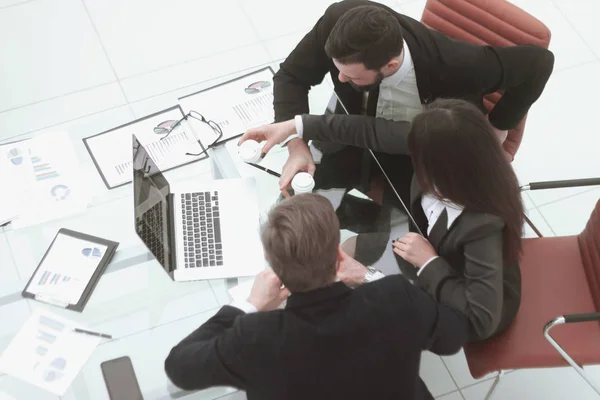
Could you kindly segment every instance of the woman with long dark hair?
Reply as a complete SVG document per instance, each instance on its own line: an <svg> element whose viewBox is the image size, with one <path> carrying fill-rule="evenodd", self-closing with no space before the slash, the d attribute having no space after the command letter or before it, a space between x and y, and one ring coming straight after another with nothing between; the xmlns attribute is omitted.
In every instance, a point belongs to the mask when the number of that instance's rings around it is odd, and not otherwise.
<svg viewBox="0 0 600 400"><path fill-rule="evenodd" d="M439 100L414 119L407 140L415 171L415 178L411 190L411 212L424 235L410 234L393 242L394 252L418 268L418 284L423 287L439 301L456 307L464 312L470 320L474 339L484 339L507 328L514 318L520 304L520 273L518 263L521 250L521 241L524 211L518 181L512 168L506 160L495 131L480 111L469 103L459 100Z"/></svg>
<svg viewBox="0 0 600 400"><path fill-rule="evenodd" d="M298 132L298 123L302 125L303 138L334 142L394 154L411 154L415 172L408 206L417 225L410 233L393 241L393 249L400 263L407 262L417 268L416 284L422 287L440 302L461 310L470 321L472 340L483 340L506 329L516 316L520 302L520 277L519 262L524 211L517 178L504 153L495 131L480 110L466 101L453 99L440 99L432 103L410 123L391 121L372 117L339 115L319 116L303 115L300 121L288 121L263 127L247 132L243 139L267 140L266 149Z"/></svg>

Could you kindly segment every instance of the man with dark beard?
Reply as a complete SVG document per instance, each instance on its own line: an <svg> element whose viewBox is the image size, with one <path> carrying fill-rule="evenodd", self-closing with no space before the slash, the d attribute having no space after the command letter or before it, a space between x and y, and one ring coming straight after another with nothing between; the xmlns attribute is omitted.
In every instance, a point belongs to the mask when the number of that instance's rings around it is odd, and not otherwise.
<svg viewBox="0 0 600 400"><path fill-rule="evenodd" d="M503 96L488 117L503 142L507 131L516 126L541 94L553 69L554 57L551 52L538 46L526 45L503 47L480 46L452 39L384 5L364 0L345 0L331 5L309 33L305 36L282 64L274 79L274 106L276 122L284 121L309 112L308 93L311 87L320 84L327 73L331 75L337 95L348 113L409 122L429 103L438 98L458 98L468 100L487 113L483 105L483 95L504 90ZM344 158L347 166L333 182L330 175L320 186L341 187L357 187L356 176L365 176L365 171L361 171L364 150L348 146L344 148L323 148L323 164L329 157ZM298 137L287 142L290 155L279 183L284 192L298 171L314 173L315 167L311 153L305 141ZM380 154L379 159L402 198L408 198L413 169L409 157ZM517 148L507 140L504 144L507 158L511 161ZM320 177L314 176L319 187ZM340 107L336 112L344 112Z"/></svg>

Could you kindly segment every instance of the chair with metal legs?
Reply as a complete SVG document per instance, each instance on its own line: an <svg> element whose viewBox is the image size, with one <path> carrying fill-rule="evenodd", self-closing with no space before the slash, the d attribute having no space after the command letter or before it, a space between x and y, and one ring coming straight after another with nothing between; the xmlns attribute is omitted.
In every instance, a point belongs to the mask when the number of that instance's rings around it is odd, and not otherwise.
<svg viewBox="0 0 600 400"><path fill-rule="evenodd" d="M521 191L528 191L552 189L575 187L593 186L600 185L600 178L587 178L583 179L563 180L558 181L554 181L532 182L528 184L521 187ZM525 220L527 224L531 227L538 237L543 237L543 235L525 214Z"/></svg>
<svg viewBox="0 0 600 400"><path fill-rule="evenodd" d="M480 378L492 372L499 371L485 399L490 400L505 370L519 369L559 367L571 365L600 396L600 383L593 382L583 369L583 365L600 364L600 199L596 205L584 230L578 235L524 239L522 259L520 264L522 277L522 297L520 309L513 323L506 331L491 339L465 346L465 353L470 372L474 378ZM590 185L600 185L600 177L591 179L532 183L525 186L523 190L531 190ZM558 325L568 325L562 328Z"/></svg>

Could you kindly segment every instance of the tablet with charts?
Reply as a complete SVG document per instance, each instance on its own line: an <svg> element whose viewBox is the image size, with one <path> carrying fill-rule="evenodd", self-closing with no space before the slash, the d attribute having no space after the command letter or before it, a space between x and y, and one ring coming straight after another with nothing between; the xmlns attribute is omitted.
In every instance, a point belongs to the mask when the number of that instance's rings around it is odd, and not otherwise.
<svg viewBox="0 0 600 400"><path fill-rule="evenodd" d="M118 247L118 243L63 228L58 232L23 291L22 296L76 311L82 311L94 288Z"/></svg>

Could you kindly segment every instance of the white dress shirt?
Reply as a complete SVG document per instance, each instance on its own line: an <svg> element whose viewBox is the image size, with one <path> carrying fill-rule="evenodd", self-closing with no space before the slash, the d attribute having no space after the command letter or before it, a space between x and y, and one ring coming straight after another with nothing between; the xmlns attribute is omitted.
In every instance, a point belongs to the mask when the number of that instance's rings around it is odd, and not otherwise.
<svg viewBox="0 0 600 400"><path fill-rule="evenodd" d="M406 121L411 122L416 115L420 114L423 110L418 90L414 64L408 47L405 42L403 46L404 57L403 62L399 69L392 75L383 79L380 86L376 115L378 117L396 121ZM296 133L301 139L303 136L303 123L300 115L295 116Z"/></svg>
<svg viewBox="0 0 600 400"><path fill-rule="evenodd" d="M447 229L449 230L454 222L462 212L464 208L451 202L444 200L440 200L430 195L427 194L422 196L421 205L428 222L427 234L430 234L433 227L436 223L443 210L446 209L448 218ZM421 273L426 266L438 256L434 256L424 263L418 271L417 276Z"/></svg>
<svg viewBox="0 0 600 400"><path fill-rule="evenodd" d="M396 121L406 121L410 122L419 114L423 111L423 105L421 104L413 60L405 41L403 47L404 56L402 64L398 70L392 75L383 79L380 86L376 115L378 117ZM301 116L297 115L295 118L296 134L301 138L303 137L303 124ZM428 231L429 233L442 211L436 212L435 217L428 215L429 226ZM424 264L420 269L418 273L430 262L436 257L433 257ZM377 276L374 280L382 278L385 275L381 274L381 276ZM451 219L449 211L449 226ZM451 220L453 222L458 215Z"/></svg>
<svg viewBox="0 0 600 400"><path fill-rule="evenodd" d="M383 79L380 86L376 115L378 117L396 121L406 121L411 122L415 116L421 113L423 109L420 99L414 65L408 46L404 43L403 47L404 57L402 64L396 73Z"/></svg>

